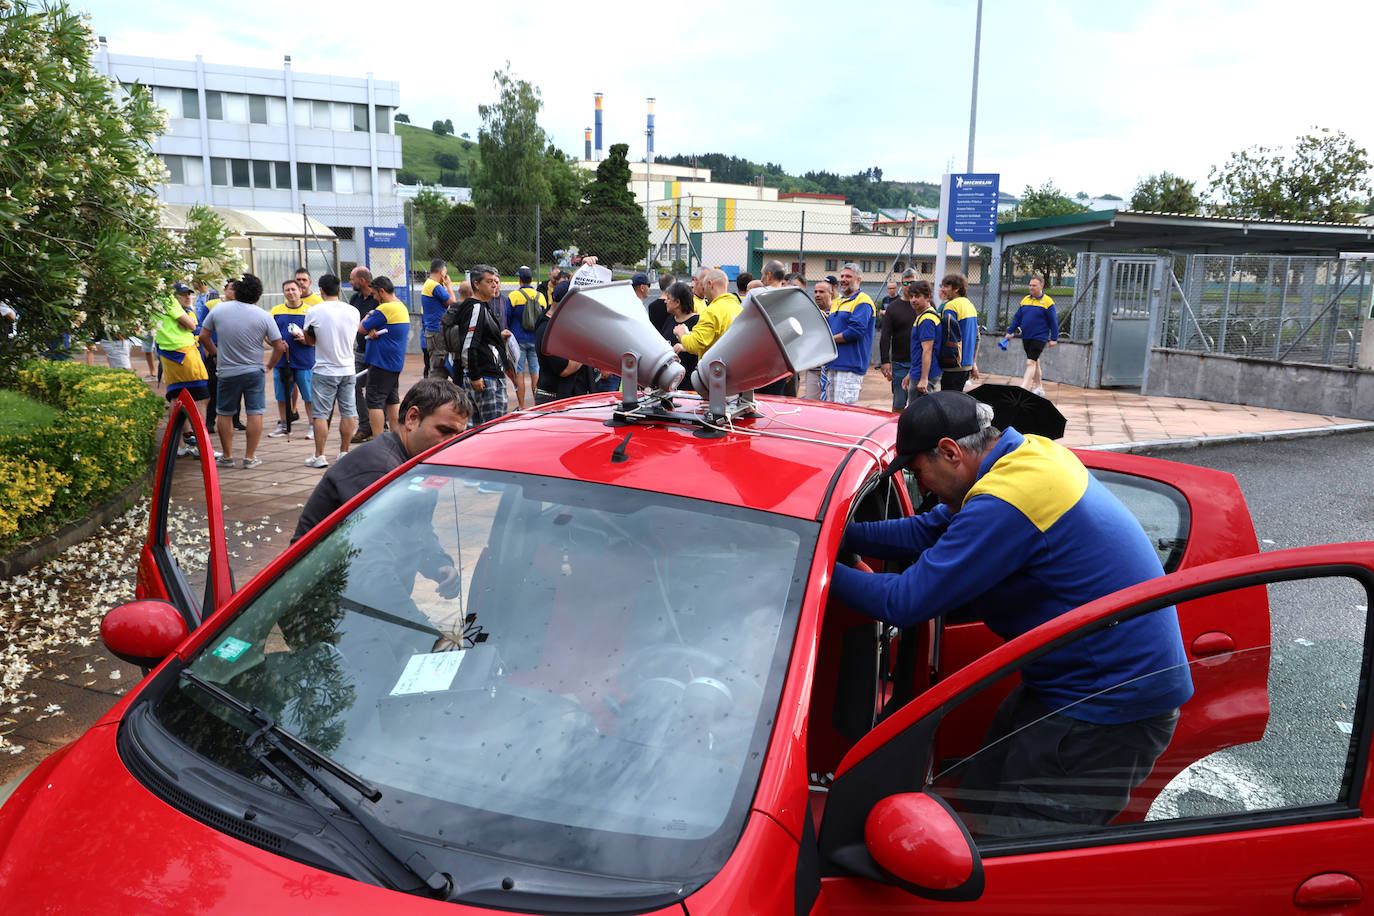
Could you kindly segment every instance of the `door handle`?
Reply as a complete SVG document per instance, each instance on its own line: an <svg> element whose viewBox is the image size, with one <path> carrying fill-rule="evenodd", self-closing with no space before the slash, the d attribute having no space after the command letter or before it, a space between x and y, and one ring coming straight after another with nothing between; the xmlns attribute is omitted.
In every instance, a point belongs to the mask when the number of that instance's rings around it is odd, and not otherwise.
<svg viewBox="0 0 1374 916"><path fill-rule="evenodd" d="M1218 631L1210 631L1201 634L1194 639L1191 646L1192 655L1196 658L1202 658L1230 653L1235 651L1235 641L1229 634Z"/></svg>
<svg viewBox="0 0 1374 916"><path fill-rule="evenodd" d="M1294 902L1298 907L1326 908L1340 906L1356 906L1362 901L1363 891L1361 884L1352 876L1342 873L1322 873L1308 878L1300 884L1295 893Z"/></svg>

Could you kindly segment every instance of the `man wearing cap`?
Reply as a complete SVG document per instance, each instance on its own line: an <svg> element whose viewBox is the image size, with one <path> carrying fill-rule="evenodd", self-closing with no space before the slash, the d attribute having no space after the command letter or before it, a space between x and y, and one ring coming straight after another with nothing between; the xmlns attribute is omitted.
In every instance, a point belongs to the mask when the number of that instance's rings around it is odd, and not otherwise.
<svg viewBox="0 0 1374 916"><path fill-rule="evenodd" d="M934 510L909 518L848 525L843 550L867 557L916 560L900 574L867 573L837 564L830 597L870 616L904 628L966 606L996 634L1009 640L1095 599L1163 574L1156 552L1135 517L1068 450L1044 438L991 426L992 408L958 391L939 391L916 400L899 418L895 456L883 478L909 467L921 488L941 500ZM1113 625L1053 651L1020 669L1021 683L1001 705L979 752L961 763L960 801L984 835L1012 835L1106 824L1121 811L1171 739L1180 707L1193 691L1175 609L1169 606Z"/></svg>
<svg viewBox="0 0 1374 916"><path fill-rule="evenodd" d="M519 348L520 358L514 367L516 395L518 409L525 410L526 402L525 390L527 381L532 402L535 394L536 382L539 375L539 359L536 351L534 330L547 307L547 300L533 284L533 276L530 267L522 266L517 271L519 286L509 294L506 318L506 324ZM527 306L533 303L535 313L532 321L527 321Z"/></svg>

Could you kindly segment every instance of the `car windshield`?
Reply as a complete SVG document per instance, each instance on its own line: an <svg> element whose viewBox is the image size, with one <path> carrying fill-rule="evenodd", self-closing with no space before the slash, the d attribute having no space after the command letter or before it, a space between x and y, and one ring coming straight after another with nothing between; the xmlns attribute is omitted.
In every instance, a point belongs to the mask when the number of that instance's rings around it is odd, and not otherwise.
<svg viewBox="0 0 1374 916"><path fill-rule="evenodd" d="M577 481L420 465L369 499L262 590L191 662L193 672L255 707L383 792L373 811L386 823L450 850L599 875L691 885L718 870L741 833L771 728L816 535L814 523L719 504ZM172 736L266 791L281 791L242 750L245 724L184 681L162 695L155 717Z"/></svg>

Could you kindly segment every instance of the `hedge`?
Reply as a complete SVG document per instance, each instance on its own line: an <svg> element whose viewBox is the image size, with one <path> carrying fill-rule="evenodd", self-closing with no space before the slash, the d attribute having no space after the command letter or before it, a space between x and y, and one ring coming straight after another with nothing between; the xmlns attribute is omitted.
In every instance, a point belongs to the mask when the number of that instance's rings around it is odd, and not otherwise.
<svg viewBox="0 0 1374 916"><path fill-rule="evenodd" d="M128 370L109 369L70 362L39 361L23 364L7 386L58 409L58 417L54 425L0 437L0 550L31 540L87 515L91 509L144 474L156 453L155 431L164 414L164 400Z"/></svg>

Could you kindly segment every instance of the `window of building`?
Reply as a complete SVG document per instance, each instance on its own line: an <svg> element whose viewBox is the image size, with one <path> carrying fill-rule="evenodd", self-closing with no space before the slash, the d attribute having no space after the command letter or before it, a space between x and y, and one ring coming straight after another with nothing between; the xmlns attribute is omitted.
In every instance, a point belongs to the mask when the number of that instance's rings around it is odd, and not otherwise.
<svg viewBox="0 0 1374 916"><path fill-rule="evenodd" d="M224 106L224 121L236 123L247 123L249 119L248 95L240 93L222 93Z"/></svg>
<svg viewBox="0 0 1374 916"><path fill-rule="evenodd" d="M356 132L368 132L369 128L368 119L368 107L364 104L352 104L352 129Z"/></svg>
<svg viewBox="0 0 1374 916"><path fill-rule="evenodd" d="M387 106L376 106L375 110L376 114L376 129L378 133L392 133L391 122L392 109Z"/></svg>
<svg viewBox="0 0 1374 916"><path fill-rule="evenodd" d="M872 260L860 260L860 273L867 273L872 272Z"/></svg>
<svg viewBox="0 0 1374 916"><path fill-rule="evenodd" d="M250 95L248 98L249 118L249 122L257 124L268 124L268 112L267 97L260 95Z"/></svg>
<svg viewBox="0 0 1374 916"><path fill-rule="evenodd" d="M297 127L307 128L311 126L311 113L312 105L310 101L297 99L294 104L294 122Z"/></svg>
<svg viewBox="0 0 1374 916"><path fill-rule="evenodd" d="M180 89L182 109L182 117L189 119L199 119L200 115L199 106L199 101L197 91L193 89Z"/></svg>
<svg viewBox="0 0 1374 916"><path fill-rule="evenodd" d="M245 159L230 159L232 184L235 188L250 188L252 185L250 171L250 161Z"/></svg>
<svg viewBox="0 0 1374 916"><path fill-rule="evenodd" d="M313 169L311 164L307 163L297 163L297 185L300 190L313 190L314 186L313 179Z"/></svg>
<svg viewBox="0 0 1374 916"><path fill-rule="evenodd" d="M227 159L218 157L211 158L211 182L213 186L221 187L229 185L229 165Z"/></svg>
<svg viewBox="0 0 1374 916"><path fill-rule="evenodd" d="M334 191L343 194L350 194L354 193L354 168L347 166L341 166L333 168L333 177Z"/></svg>
<svg viewBox="0 0 1374 916"><path fill-rule="evenodd" d="M371 189L371 170L367 167L354 167L354 193L370 193Z"/></svg>
<svg viewBox="0 0 1374 916"><path fill-rule="evenodd" d="M334 189L333 178L333 166L325 164L317 164L314 166L315 174L314 190L322 192L332 192Z"/></svg>
<svg viewBox="0 0 1374 916"><path fill-rule="evenodd" d="M875 263L875 268L874 268L876 272L886 272L886 260L876 260Z"/></svg>
<svg viewBox="0 0 1374 916"><path fill-rule="evenodd" d="M182 157L178 156L163 155L161 158L167 168L169 174L167 183L176 185L185 184Z"/></svg>
<svg viewBox="0 0 1374 916"><path fill-rule="evenodd" d="M331 126L331 107L330 103L326 101L315 100L310 103L312 107L312 111L311 126L318 129L329 129Z"/></svg>
<svg viewBox="0 0 1374 916"><path fill-rule="evenodd" d="M286 109L286 99L279 97L266 97L268 109L268 123L274 125L283 126L288 123Z"/></svg>
<svg viewBox="0 0 1374 916"><path fill-rule="evenodd" d="M272 163L268 161L258 160L252 160L253 183L254 187L260 189L272 188Z"/></svg>
<svg viewBox="0 0 1374 916"><path fill-rule="evenodd" d="M355 235L355 227L349 226L333 226L329 227L338 239L344 241L350 241L354 239Z"/></svg>
<svg viewBox="0 0 1374 916"><path fill-rule="evenodd" d="M826 259L825 263L825 267L826 271L833 271L837 270L837 259Z"/></svg>
<svg viewBox="0 0 1374 916"><path fill-rule="evenodd" d="M330 129L338 131L352 131L352 105L348 103L332 103L331 108L331 118Z"/></svg>
<svg viewBox="0 0 1374 916"><path fill-rule="evenodd" d="M273 163L275 172L275 186L279 189L290 189L291 185L290 174L290 164L287 162L279 161Z"/></svg>
<svg viewBox="0 0 1374 916"><path fill-rule="evenodd" d="M206 115L209 120L224 120L224 93L216 91L207 91L205 95L206 103Z"/></svg>

